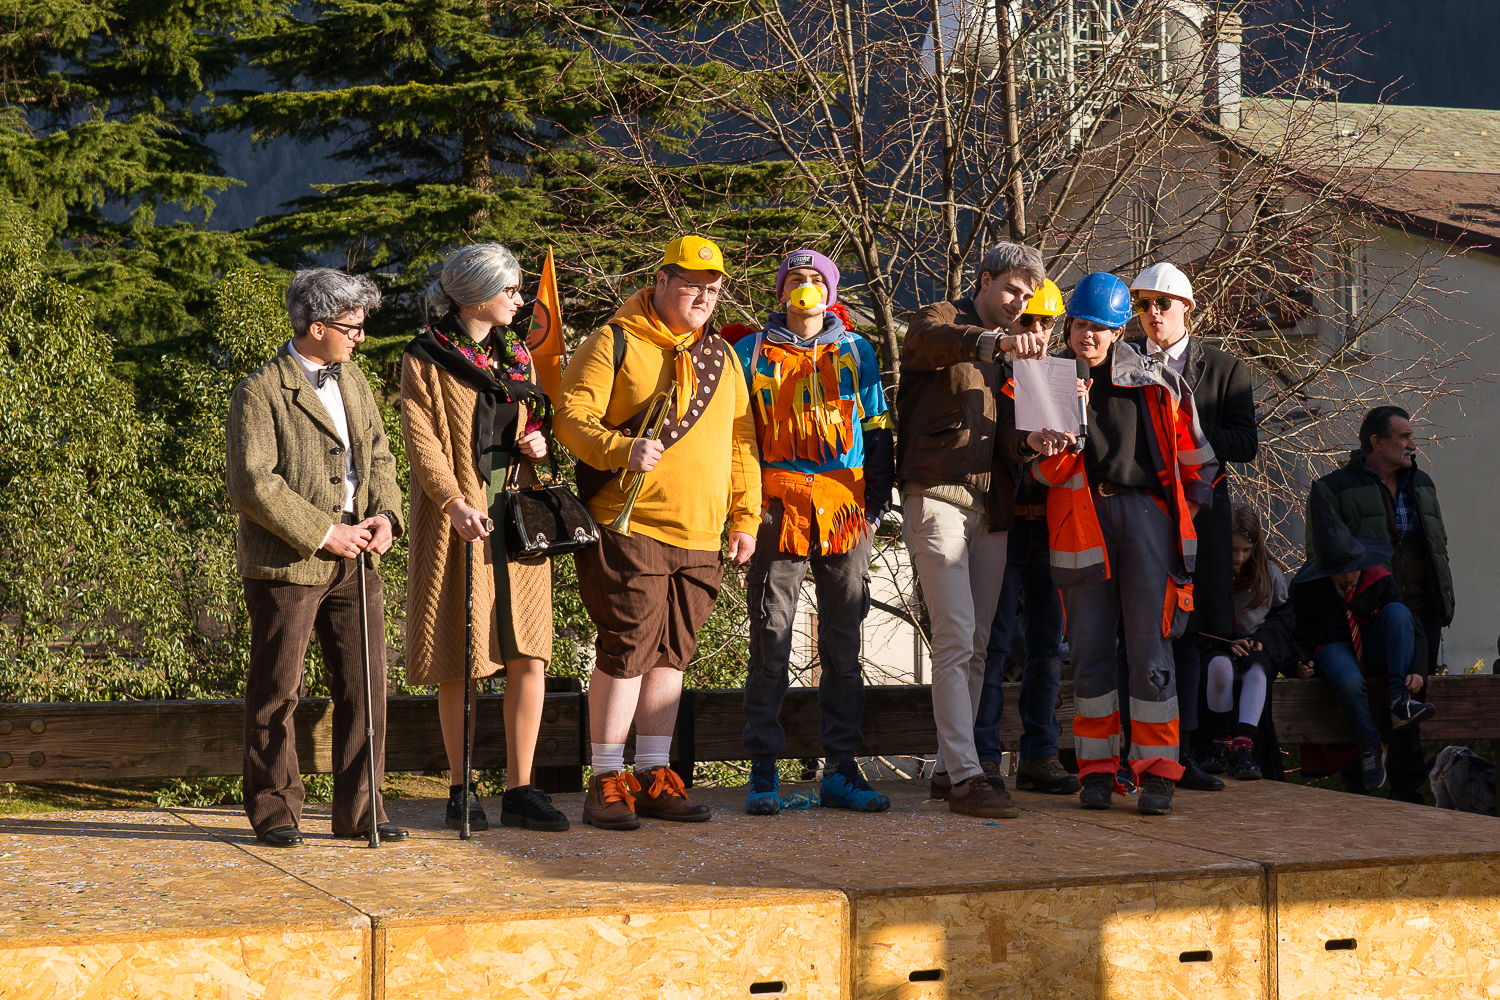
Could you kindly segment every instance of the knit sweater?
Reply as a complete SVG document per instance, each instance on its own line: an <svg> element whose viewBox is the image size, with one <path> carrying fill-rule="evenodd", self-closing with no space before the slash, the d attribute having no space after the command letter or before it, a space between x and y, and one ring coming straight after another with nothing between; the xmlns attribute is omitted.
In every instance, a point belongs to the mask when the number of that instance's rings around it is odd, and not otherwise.
<svg viewBox="0 0 1500 1000"><path fill-rule="evenodd" d="M703 413L684 437L667 448L655 468L647 473L631 516L631 532L677 547L705 551L718 550L727 519L731 530L755 535L761 516L760 468L746 382L737 356L725 344L712 359L718 384ZM645 408L674 379L673 351L659 347L630 332L636 324L650 324L665 330L652 305L652 288L633 294L613 319L626 329L626 351L619 373L614 372L613 333L606 324L589 336L572 356L566 368L554 420L556 438L582 461L602 470L625 469L633 438L614 429ZM607 526L623 508L624 495L616 475L587 503L596 520Z"/></svg>

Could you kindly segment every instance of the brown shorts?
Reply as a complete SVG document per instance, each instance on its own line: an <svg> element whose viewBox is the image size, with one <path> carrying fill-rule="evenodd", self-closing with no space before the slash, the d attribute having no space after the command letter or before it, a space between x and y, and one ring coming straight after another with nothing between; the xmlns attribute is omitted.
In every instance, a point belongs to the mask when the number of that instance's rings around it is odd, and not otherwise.
<svg viewBox="0 0 1500 1000"><path fill-rule="evenodd" d="M683 670L696 652L696 633L710 615L721 585L722 569L719 552L678 548L641 535L625 536L605 528L599 543L575 556L582 602L597 627L596 667L616 679L639 677L658 665Z"/></svg>

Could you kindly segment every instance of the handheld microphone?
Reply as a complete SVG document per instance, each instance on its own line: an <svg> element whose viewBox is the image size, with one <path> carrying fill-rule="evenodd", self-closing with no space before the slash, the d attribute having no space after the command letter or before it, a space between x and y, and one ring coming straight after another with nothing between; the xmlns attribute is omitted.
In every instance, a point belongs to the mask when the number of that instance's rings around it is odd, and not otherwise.
<svg viewBox="0 0 1500 1000"><path fill-rule="evenodd" d="M1088 435L1087 401L1085 397L1079 396L1077 400L1079 424L1077 438L1071 449L1075 454L1083 451L1084 441ZM1076 358L1076 365L1077 378L1086 382L1089 378L1089 366L1086 360L1082 358Z"/></svg>

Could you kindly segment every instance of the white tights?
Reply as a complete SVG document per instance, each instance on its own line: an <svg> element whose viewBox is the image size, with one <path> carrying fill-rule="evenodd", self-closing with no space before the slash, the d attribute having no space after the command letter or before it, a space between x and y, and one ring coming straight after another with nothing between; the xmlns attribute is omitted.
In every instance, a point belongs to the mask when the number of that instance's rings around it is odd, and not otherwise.
<svg viewBox="0 0 1500 1000"><path fill-rule="evenodd" d="M1209 708L1215 712L1230 712L1233 707L1234 670L1232 662L1228 656L1218 655L1209 660L1206 673L1207 683L1206 699ZM1264 667L1258 662L1252 662L1241 680L1241 694L1238 722L1258 725L1265 704L1268 682Z"/></svg>

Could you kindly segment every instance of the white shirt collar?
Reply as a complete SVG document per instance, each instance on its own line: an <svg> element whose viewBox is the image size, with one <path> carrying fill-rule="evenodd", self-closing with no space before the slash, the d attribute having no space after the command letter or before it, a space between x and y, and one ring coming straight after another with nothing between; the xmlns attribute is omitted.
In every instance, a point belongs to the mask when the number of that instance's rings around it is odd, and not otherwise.
<svg viewBox="0 0 1500 1000"><path fill-rule="evenodd" d="M293 342L289 340L288 345L289 353L302 371L306 374L310 375L314 374L324 366L316 364L311 361L301 354L295 347Z"/></svg>
<svg viewBox="0 0 1500 1000"><path fill-rule="evenodd" d="M1173 361L1178 361L1184 356L1191 335L1185 335L1170 347L1164 350L1157 345L1155 341L1148 340L1151 353L1163 353Z"/></svg>

